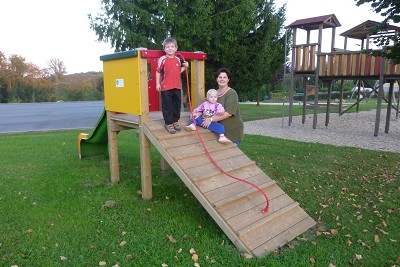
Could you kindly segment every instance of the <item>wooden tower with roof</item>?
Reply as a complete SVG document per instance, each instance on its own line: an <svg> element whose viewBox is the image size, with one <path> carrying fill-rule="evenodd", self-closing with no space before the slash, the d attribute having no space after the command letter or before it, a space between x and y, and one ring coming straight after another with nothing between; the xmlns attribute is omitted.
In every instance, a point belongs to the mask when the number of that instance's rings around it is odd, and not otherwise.
<svg viewBox="0 0 400 267"><path fill-rule="evenodd" d="M379 56L373 56L369 47L370 40L382 35L392 35L400 33L400 28L389 24L384 31L374 30L379 23L369 20L341 34L344 38L344 49L335 48L335 43L336 27L341 27L340 23L334 14L298 20L287 26L293 30L292 58L292 67L289 100L289 127L292 123L292 111L294 96L294 81L295 77L303 78L303 84L304 90L302 124L306 119L307 89L309 78L315 78L315 86L313 110L313 128L315 129L317 125L318 98L320 86L322 82L328 83L328 89L325 126L328 126L331 102L332 84L334 80L340 80L341 84L339 106L339 115L343 114L355 105L357 105L357 111L359 102L363 100L358 97L356 103L342 112L343 94L343 84L344 80L356 80L360 81L375 80L379 80L379 87L374 89L378 95L375 124L375 129L374 136L378 135L379 129L382 99L388 103L385 130L387 134L389 130L391 110L393 107L397 112L396 118L398 118L399 110L399 96L394 104L393 93L394 82L399 81L400 77L400 65L394 64L389 60ZM329 52L322 52L323 29L331 29L331 44ZM360 51L351 51L347 50L347 44L348 38L361 40ZM297 30L304 30L308 33L305 44L296 44ZM318 30L318 39L316 43L310 42L311 31ZM383 87L384 83L390 83L389 94L387 100L384 96Z"/></svg>

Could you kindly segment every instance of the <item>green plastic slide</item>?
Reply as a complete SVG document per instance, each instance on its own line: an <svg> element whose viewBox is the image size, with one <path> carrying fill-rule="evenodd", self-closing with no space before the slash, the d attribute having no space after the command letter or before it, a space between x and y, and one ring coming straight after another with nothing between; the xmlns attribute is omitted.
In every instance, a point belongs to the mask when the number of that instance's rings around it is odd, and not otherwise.
<svg viewBox="0 0 400 267"><path fill-rule="evenodd" d="M84 133L79 134L78 139L78 153L79 159L90 158L104 156L108 157L108 141L107 124L107 120L106 111L104 110L102 114L97 123L95 128L90 136Z"/></svg>

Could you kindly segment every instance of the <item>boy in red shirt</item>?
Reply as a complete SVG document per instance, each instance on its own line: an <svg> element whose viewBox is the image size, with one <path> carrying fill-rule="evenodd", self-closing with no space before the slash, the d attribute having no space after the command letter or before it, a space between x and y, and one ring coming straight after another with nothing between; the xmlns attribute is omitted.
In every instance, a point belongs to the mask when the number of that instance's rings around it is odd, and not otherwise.
<svg viewBox="0 0 400 267"><path fill-rule="evenodd" d="M165 123L165 127L169 133L174 134L182 129L178 123L180 118L181 106L181 92L182 88L180 75L188 65L186 61L181 64L181 61L175 54L178 48L177 41L173 38L166 38L163 43L163 48L166 54L158 59L158 63L156 71L156 91L161 92L162 108L162 112Z"/></svg>

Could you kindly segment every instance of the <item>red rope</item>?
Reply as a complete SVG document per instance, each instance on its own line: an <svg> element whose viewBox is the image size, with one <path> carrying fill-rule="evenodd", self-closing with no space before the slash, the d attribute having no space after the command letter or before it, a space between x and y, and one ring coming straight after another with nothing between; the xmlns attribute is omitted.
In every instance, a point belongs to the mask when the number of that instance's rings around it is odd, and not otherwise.
<svg viewBox="0 0 400 267"><path fill-rule="evenodd" d="M193 111L191 103L190 94L189 81L187 67L185 69L186 75L187 91L188 99L190 110L191 115L190 116L192 119L195 126L196 132L197 135L200 141L202 146L205 150L207 155L211 161L217 168L218 170L227 176L236 180L243 182L252 186L262 193L264 196L266 200L266 207L261 212L265 214L268 213L269 207L269 200L267 195L261 188L254 184L250 182L232 175L223 170L215 161L206 147L202 138L198 130L198 128L196 124L196 121L193 116ZM183 58L183 62L184 60L183 56L179 55Z"/></svg>

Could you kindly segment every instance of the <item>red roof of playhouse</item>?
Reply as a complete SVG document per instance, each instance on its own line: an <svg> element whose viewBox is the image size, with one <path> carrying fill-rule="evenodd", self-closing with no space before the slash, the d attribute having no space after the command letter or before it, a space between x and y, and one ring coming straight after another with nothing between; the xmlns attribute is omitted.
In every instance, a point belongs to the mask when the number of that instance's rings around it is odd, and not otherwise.
<svg viewBox="0 0 400 267"><path fill-rule="evenodd" d="M372 32L370 31L374 28L382 23L370 20L368 20L340 34L340 36L346 37L363 40L366 39L368 35L371 36L379 34L390 35L392 35L396 33L396 32L400 32L400 27L388 24L386 30L384 31L377 30Z"/></svg>
<svg viewBox="0 0 400 267"><path fill-rule="evenodd" d="M323 24L323 28L327 28L340 27L341 25L340 23L334 14L329 14L331 15L327 15L309 18L297 20L286 27L289 28L298 28L306 30L314 30L319 29L320 24Z"/></svg>

